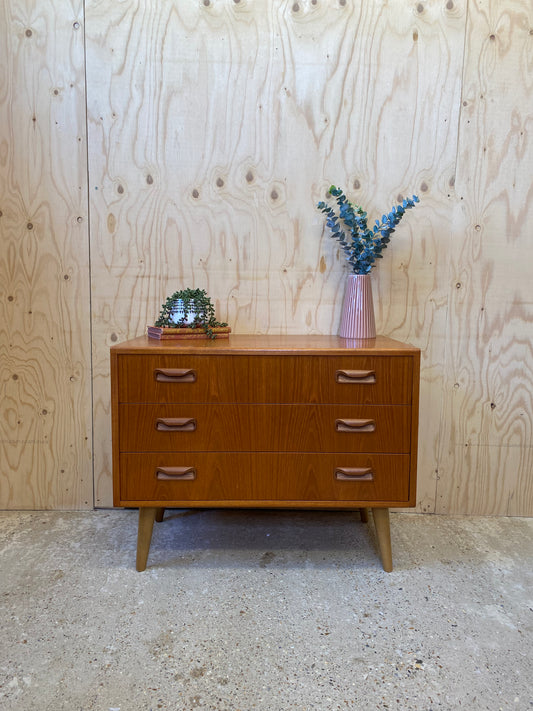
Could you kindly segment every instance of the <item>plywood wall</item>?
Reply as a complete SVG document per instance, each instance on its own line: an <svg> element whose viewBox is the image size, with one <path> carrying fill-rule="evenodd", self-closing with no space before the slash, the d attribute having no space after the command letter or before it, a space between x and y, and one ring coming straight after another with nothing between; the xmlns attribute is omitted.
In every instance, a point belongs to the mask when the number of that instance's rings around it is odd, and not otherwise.
<svg viewBox="0 0 533 711"><path fill-rule="evenodd" d="M437 506L439 512L476 512L492 514L533 515L533 54L533 6L529 0L478 2L469 3L455 193L452 215L452 232L446 349Z"/></svg>
<svg viewBox="0 0 533 711"><path fill-rule="evenodd" d="M109 441L108 347L114 340L140 334L155 317L166 295L188 284L204 288L216 299L219 316L241 332L336 332L346 270L334 244L323 232L323 222L315 207L333 181L347 187L353 197L379 216L402 196L415 191L423 194L424 208L410 216L376 282L378 317L382 330L423 344L427 371L422 403L432 447L422 450L420 497L426 510L434 508L436 452L440 412L431 405L441 398L447 283L441 267L447 263L450 234L446 190L454 175L466 13L464 1L447 10L440 2L414 6L405 3L309 2L218 2L134 3L90 3L87 10L89 145L102 147L90 153L93 278L93 308L98 442ZM97 501L110 501L109 446L97 455Z"/></svg>
<svg viewBox="0 0 533 711"><path fill-rule="evenodd" d="M83 21L81 1L29 2L6 0L0 4L0 485L0 508L82 508L93 506L89 282Z"/></svg>
<svg viewBox="0 0 533 711"><path fill-rule="evenodd" d="M58 254L70 254L79 271L78 297L88 283L87 228L81 198L75 211L83 221L68 224L75 184L89 200L91 313L81 299L70 303L71 343L50 356L45 374L76 352L82 378L76 415L62 430L74 435L87 415L88 336L92 331L92 362L95 504L111 505L109 345L144 332L168 294L187 285L208 289L219 314L237 332L336 333L346 269L314 206L332 182L345 186L352 198L378 217L402 196L416 192L422 203L406 217L373 275L378 330L422 348L421 416L418 510L432 512L533 514L531 299L527 290L531 245L532 86L533 18L529 0L436 0L373 2L358 0L128 0L87 0L80 26L85 35L88 185L72 174L85 174L83 123L70 131L81 139L76 151L55 143L53 128L41 136L55 190L51 213L56 223L67 223ZM38 6L62 46L40 60L52 65L83 67L83 49L75 40L76 7L64 2L65 7ZM0 84L0 108L12 121L17 100L1 87L16 87L16 77ZM0 177L21 169L25 156L0 151ZM42 77L16 45L8 56L21 73ZM46 319L54 320L54 289L38 291ZM38 360L44 348L25 334L26 351ZM8 195L20 202L21 188L1 188L0 210ZM9 485L18 477L14 460L1 468ZM37 499L29 492L28 506L59 505L52 497ZM77 110L84 109L82 75L76 78ZM0 268L14 280L22 268L17 261ZM13 16L32 2L10 0ZM82 476L68 465L62 474L77 482ZM63 492L67 487L53 470L48 476ZM17 331L15 314L6 312L10 333ZM44 172L34 188L42 192L48 184ZM32 462L26 448L19 461ZM68 180L56 181L69 167Z"/></svg>

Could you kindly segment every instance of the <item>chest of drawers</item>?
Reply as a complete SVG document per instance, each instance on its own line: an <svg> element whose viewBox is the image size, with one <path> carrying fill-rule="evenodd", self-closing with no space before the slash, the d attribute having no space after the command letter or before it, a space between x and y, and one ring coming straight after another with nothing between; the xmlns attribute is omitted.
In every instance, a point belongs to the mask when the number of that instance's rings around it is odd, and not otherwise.
<svg viewBox="0 0 533 711"><path fill-rule="evenodd" d="M415 506L420 350L384 337L356 342L332 336L277 336L231 335L229 339L190 341L158 341L143 337L111 347L113 463L114 506L140 507L136 569L146 568L154 520L161 520L166 507L253 507L299 509L361 509L363 521L368 508L372 509L384 570L392 570L388 508Z"/></svg>

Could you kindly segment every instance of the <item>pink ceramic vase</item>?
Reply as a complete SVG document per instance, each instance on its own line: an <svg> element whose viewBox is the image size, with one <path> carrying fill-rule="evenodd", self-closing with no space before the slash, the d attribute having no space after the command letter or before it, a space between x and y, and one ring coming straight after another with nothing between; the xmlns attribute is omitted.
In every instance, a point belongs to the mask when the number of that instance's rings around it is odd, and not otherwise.
<svg viewBox="0 0 533 711"><path fill-rule="evenodd" d="M376 332L371 280L370 274L359 275L350 273L346 286L342 311L339 335L344 338L357 339L375 338Z"/></svg>

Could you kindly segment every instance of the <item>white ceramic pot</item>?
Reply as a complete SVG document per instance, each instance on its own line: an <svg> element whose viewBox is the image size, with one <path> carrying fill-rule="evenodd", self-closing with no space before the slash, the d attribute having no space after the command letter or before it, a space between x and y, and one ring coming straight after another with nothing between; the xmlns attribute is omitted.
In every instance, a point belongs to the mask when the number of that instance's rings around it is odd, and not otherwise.
<svg viewBox="0 0 533 711"><path fill-rule="evenodd" d="M184 326L192 324L198 313L196 308L192 305L190 305L186 315L184 307L183 300L179 299L174 302L174 306L169 315L170 321L176 325L182 325Z"/></svg>

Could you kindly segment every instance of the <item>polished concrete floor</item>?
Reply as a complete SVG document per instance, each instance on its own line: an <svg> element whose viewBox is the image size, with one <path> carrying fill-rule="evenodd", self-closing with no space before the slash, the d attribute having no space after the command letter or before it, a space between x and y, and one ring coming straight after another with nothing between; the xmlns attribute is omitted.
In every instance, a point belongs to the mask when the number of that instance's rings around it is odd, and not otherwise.
<svg viewBox="0 0 533 711"><path fill-rule="evenodd" d="M445 517L398 513L391 515L395 570L387 575L380 567L372 522L362 525L358 513L239 511L167 511L165 522L155 525L147 571L135 572L136 510L84 512L0 512L0 708L12 711L141 711L150 709L244 711L391 709L399 711L533 709L533 519Z"/></svg>

